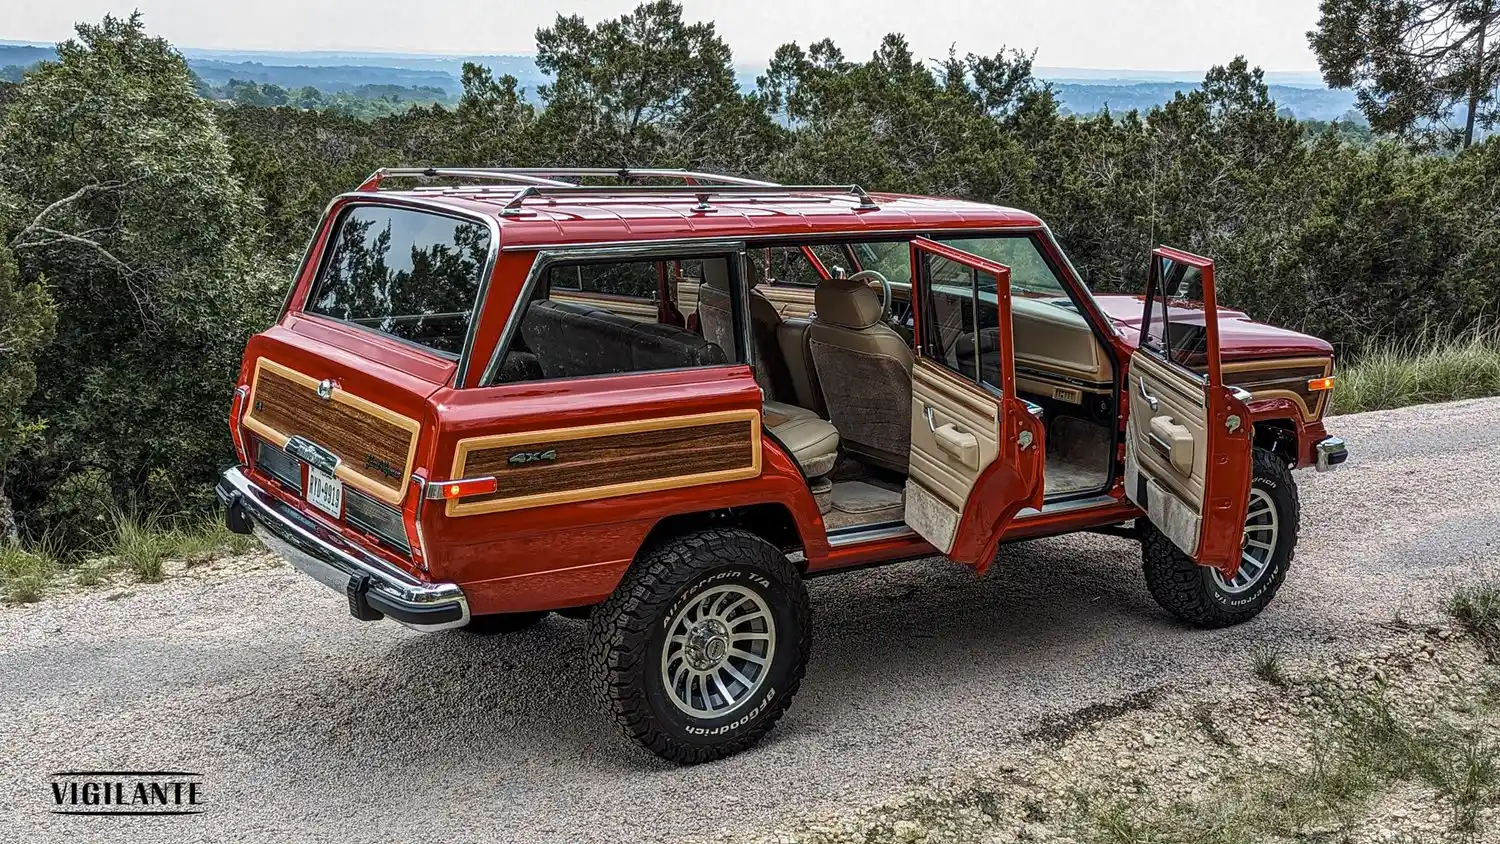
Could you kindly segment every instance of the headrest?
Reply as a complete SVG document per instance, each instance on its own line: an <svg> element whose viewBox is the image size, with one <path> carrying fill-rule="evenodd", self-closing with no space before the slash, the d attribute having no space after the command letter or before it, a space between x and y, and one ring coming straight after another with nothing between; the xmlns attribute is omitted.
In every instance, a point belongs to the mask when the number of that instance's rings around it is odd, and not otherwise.
<svg viewBox="0 0 1500 844"><path fill-rule="evenodd" d="M702 271L702 286L728 292L729 286L728 261L723 258L708 258L701 261Z"/></svg>
<svg viewBox="0 0 1500 844"><path fill-rule="evenodd" d="M879 324L884 314L879 295L864 281L834 278L821 281L815 289L815 317L820 322L853 329L863 329Z"/></svg>

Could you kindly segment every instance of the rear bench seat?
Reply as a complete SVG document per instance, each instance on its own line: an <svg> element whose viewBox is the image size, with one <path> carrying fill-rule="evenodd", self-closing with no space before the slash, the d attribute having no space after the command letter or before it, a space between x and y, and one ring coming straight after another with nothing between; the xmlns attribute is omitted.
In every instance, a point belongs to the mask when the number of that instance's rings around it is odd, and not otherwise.
<svg viewBox="0 0 1500 844"><path fill-rule="evenodd" d="M664 324L638 322L603 309L577 303L533 300L519 328L526 347L539 360L543 376L549 379L728 364L724 349L689 330ZM763 425L790 452L808 478L818 478L833 470L840 438L832 423L803 408L769 401L763 403Z"/></svg>

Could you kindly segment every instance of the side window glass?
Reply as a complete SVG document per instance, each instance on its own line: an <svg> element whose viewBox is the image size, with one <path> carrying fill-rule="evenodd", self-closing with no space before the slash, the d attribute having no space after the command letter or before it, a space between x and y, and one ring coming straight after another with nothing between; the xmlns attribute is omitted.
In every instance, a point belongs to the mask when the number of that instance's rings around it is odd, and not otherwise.
<svg viewBox="0 0 1500 844"><path fill-rule="evenodd" d="M730 292L736 287L739 256L707 258L554 263L542 273L506 351L496 383L567 378L724 365L741 360L734 316L739 307ZM662 301L658 291L675 290L677 301ZM688 305L696 319L685 319L681 309Z"/></svg>
<svg viewBox="0 0 1500 844"><path fill-rule="evenodd" d="M819 274L800 247L770 247L753 249L747 252L753 278L757 284L767 282L776 284L813 287L820 279Z"/></svg>
<svg viewBox="0 0 1500 844"><path fill-rule="evenodd" d="M1203 274L1197 267L1153 256L1147 292L1148 305L1142 330L1141 346L1181 368L1201 375L1207 372L1207 338L1203 305Z"/></svg>
<svg viewBox="0 0 1500 844"><path fill-rule="evenodd" d="M921 312L921 354L974 383L982 383L998 389L1000 380L1000 348L998 304L994 293L997 281L993 275L961 265L945 258L924 254L926 273Z"/></svg>
<svg viewBox="0 0 1500 844"><path fill-rule="evenodd" d="M842 268L846 275L852 275L854 271L848 254L842 246L822 244L811 246L812 251L830 275L837 275L837 270Z"/></svg>

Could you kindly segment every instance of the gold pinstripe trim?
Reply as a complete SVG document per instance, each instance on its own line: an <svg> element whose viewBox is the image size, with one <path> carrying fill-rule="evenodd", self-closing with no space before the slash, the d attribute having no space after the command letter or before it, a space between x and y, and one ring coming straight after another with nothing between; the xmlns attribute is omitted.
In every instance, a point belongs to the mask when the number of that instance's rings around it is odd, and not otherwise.
<svg viewBox="0 0 1500 844"><path fill-rule="evenodd" d="M1224 364L1223 369L1225 382L1234 385L1230 375L1242 376L1261 371L1270 371L1300 367L1322 367L1322 377L1333 375L1333 360L1326 357L1309 357ZM1310 408L1303 396L1291 390L1276 389L1251 390L1252 400L1282 398L1290 400L1298 407L1305 421L1311 422L1321 418L1327 406L1330 391L1320 391L1315 406Z"/></svg>
<svg viewBox="0 0 1500 844"><path fill-rule="evenodd" d="M754 478L761 474L762 456L761 414L759 410L748 409L554 429L545 429L464 439L457 444L451 477L458 480L464 477L469 456L474 451L515 447L535 443L548 443L705 426L741 421L750 423L750 464L743 467L558 491L469 503L454 499L446 502L446 515L456 517L556 505ZM503 494L505 480L502 475L500 482ZM670 455L663 455L663 460L670 460Z"/></svg>

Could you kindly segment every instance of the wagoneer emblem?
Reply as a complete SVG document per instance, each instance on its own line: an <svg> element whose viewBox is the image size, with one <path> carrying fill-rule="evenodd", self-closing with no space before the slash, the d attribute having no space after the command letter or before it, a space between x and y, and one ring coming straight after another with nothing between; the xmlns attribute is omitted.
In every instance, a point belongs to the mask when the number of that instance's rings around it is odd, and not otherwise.
<svg viewBox="0 0 1500 844"><path fill-rule="evenodd" d="M557 457L555 448L543 451L523 452L515 453L509 457L508 462L513 465L524 465L544 461L555 461Z"/></svg>
<svg viewBox="0 0 1500 844"><path fill-rule="evenodd" d="M320 399L326 400L330 400L336 387L335 382L329 379L323 379L317 386L317 394Z"/></svg>

